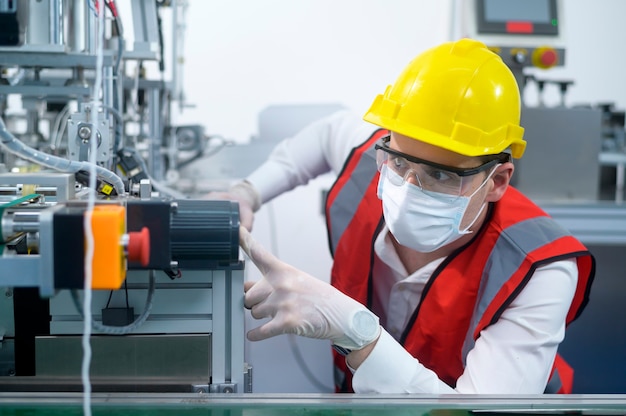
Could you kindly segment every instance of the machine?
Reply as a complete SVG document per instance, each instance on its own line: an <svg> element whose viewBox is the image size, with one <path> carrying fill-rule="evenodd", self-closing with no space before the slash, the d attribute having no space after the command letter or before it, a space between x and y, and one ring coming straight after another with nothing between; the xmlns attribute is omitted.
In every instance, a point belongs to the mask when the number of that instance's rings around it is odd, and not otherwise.
<svg viewBox="0 0 626 416"><path fill-rule="evenodd" d="M0 267L0 391L82 391L81 369L85 359L84 333L90 333L89 381L94 392L246 392L251 390L250 367L244 361L243 262L239 257L239 211L236 202L193 200L169 186L165 179L181 164L202 153L207 141L200 126L178 126L171 123L171 110L174 105L184 106L179 59L172 59L171 69L164 49L162 23L164 16L172 18L174 57L179 58L187 1L132 0L126 12L113 1L0 0L0 213L2 234ZM123 22L132 22L133 44L127 43ZM165 69L171 73L171 81L165 81Z"/></svg>

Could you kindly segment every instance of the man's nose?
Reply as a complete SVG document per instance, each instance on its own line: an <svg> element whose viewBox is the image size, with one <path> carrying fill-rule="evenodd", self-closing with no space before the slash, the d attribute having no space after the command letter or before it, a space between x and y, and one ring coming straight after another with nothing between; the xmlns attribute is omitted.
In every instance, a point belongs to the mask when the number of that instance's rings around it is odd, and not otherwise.
<svg viewBox="0 0 626 416"><path fill-rule="evenodd" d="M413 170L408 170L405 175L404 180L409 183L417 186L421 188L422 185L417 175Z"/></svg>

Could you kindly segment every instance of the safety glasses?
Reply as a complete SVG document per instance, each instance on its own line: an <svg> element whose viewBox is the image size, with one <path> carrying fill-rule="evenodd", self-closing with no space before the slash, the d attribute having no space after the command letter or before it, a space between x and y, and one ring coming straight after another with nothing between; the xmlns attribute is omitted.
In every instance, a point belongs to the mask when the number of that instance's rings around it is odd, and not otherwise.
<svg viewBox="0 0 626 416"><path fill-rule="evenodd" d="M382 138L382 145L375 145L378 171L383 172L383 166L387 166L387 178L393 184L399 186L408 181L419 187L423 190L457 196L463 195L469 188L476 174L488 170L499 163L503 163L509 160L509 154L501 154L479 166L474 168L461 168L443 165L432 162L399 152L389 148L390 135Z"/></svg>

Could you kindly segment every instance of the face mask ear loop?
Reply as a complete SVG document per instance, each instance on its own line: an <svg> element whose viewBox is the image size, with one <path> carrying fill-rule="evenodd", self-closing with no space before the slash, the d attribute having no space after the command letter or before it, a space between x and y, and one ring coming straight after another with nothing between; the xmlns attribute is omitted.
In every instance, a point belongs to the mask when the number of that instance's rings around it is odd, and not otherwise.
<svg viewBox="0 0 626 416"><path fill-rule="evenodd" d="M471 199L480 189L481 189L494 174L496 169L503 164L498 164L494 166L494 167L481 184L472 194L467 197Z"/></svg>
<svg viewBox="0 0 626 416"><path fill-rule="evenodd" d="M463 230L458 229L461 234L468 234L472 232L468 230L475 222L481 214L486 206L486 203L483 203L480 209L477 214L467 227ZM492 170L482 183L471 195L467 197L468 201L482 188L493 175L495 171L501 164L497 164ZM469 201L468 203L469 206Z"/></svg>

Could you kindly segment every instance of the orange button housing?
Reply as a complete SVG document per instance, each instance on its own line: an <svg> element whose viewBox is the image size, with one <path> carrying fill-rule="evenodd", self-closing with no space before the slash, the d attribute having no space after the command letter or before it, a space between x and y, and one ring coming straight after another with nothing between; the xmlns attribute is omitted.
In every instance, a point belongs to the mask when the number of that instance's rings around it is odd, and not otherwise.
<svg viewBox="0 0 626 416"><path fill-rule="evenodd" d="M91 219L93 237L94 239L94 248L92 276L92 289L105 289L112 290L119 289L124 281L126 273L126 259L122 242L122 237L124 236L126 228L126 208L120 205L106 204L94 206Z"/></svg>

